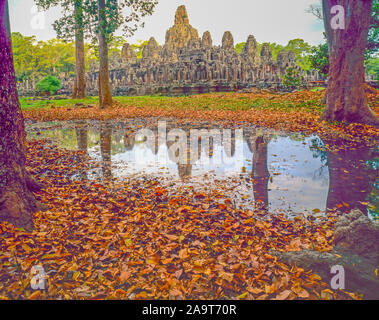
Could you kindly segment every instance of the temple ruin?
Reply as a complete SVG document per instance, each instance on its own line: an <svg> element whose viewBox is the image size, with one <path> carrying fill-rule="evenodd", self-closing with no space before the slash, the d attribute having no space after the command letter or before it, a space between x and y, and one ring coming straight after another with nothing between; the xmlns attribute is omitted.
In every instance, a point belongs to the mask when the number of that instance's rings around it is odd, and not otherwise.
<svg viewBox="0 0 379 320"><path fill-rule="evenodd" d="M190 25L188 15L185 6L179 6L176 12L174 25L166 33L165 44L161 47L152 36L143 50L142 58L138 59L130 44L125 43L120 54L114 51L110 58L110 76L113 95L137 95L160 94L175 95L235 91L256 87L279 87L281 82L280 76L284 74L289 65L301 71L305 82L320 80L317 71L304 72L297 64L294 52L290 51L280 51L277 56L277 61L273 59L271 48L266 42L259 53L256 38L250 34L240 55L236 53L233 35L228 30L224 33L221 46L213 45L211 34L207 30L200 38L197 30ZM98 61L92 60L90 67L90 71L87 75L87 90L89 95L98 95ZM73 78L61 77L63 92L69 94L73 87Z"/></svg>

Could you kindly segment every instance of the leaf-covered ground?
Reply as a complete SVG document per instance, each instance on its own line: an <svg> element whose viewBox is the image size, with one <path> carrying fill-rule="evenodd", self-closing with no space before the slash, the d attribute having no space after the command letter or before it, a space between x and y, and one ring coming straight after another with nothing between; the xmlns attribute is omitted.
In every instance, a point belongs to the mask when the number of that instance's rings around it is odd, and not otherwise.
<svg viewBox="0 0 379 320"><path fill-rule="evenodd" d="M0 297L15 299L228 299L344 299L356 298L353 294L330 290L329 286L309 270L286 266L270 254L270 250L298 250L302 248L309 248L326 251L331 249L333 223L336 216L334 212L318 221L297 219L288 221L284 216L266 214L263 210L243 211L235 209L230 201L217 192L199 193L191 189L183 189L168 193L157 181L132 179L123 182L87 180L85 172L93 165L82 153L58 149L41 141L30 141L28 149L28 166L30 171L44 183L46 187L36 195L50 209L35 214L35 231L28 232L6 223L0 224ZM46 290L30 290L31 268L35 265L42 265L49 276Z"/></svg>

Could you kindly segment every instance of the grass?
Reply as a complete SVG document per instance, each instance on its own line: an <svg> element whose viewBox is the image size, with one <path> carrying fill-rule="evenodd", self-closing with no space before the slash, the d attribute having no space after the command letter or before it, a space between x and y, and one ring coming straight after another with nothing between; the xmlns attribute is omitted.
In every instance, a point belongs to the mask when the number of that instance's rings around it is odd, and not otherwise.
<svg viewBox="0 0 379 320"><path fill-rule="evenodd" d="M31 98L19 98L21 107L22 111L23 110L39 108L48 108L52 106L59 107L67 107L75 105L76 103L95 104L97 103L98 99L97 97L89 97L85 99L72 99L50 100L34 100Z"/></svg>
<svg viewBox="0 0 379 320"><path fill-rule="evenodd" d="M114 97L114 100L122 106L126 107L130 106L143 108L148 107L163 109L203 110L216 110L245 111L251 109L266 110L264 109L292 111L290 110L306 111L314 113L321 113L323 108L320 102L320 95L316 92L309 92L305 99L302 97L298 98L293 94L284 95L267 93L259 94L218 93L189 96L172 97L162 96L142 96ZM98 97L89 97L85 99L37 100L33 100L30 98L21 98L20 102L22 110L47 108L56 107L71 107L77 103L98 105Z"/></svg>

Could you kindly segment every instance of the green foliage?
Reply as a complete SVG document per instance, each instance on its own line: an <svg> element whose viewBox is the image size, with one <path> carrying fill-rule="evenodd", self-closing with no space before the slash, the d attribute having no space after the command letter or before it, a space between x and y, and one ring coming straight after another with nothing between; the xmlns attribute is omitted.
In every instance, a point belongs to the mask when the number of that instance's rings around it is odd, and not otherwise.
<svg viewBox="0 0 379 320"><path fill-rule="evenodd" d="M111 41L113 36L114 32L122 27L124 35L128 37L132 36L138 28L144 26L143 18L152 14L158 2L157 0L109 0L105 1L105 9L101 13L105 15L105 21L101 26L99 22L98 1L90 0L83 0L83 7L88 17L88 25L89 35L95 42L99 32L102 32L106 37L108 41Z"/></svg>
<svg viewBox="0 0 379 320"><path fill-rule="evenodd" d="M311 51L312 46L310 45L302 39L294 39L289 41L287 45L285 46L275 43L268 43L272 51L272 55L274 60L276 60L278 53L282 50L288 51L291 50L295 53L297 60L298 65L305 70L311 70L311 64L309 58ZM236 44L235 49L237 54L241 54L242 51L245 44L245 41L240 43ZM263 44L257 43L257 49L260 54L260 52Z"/></svg>
<svg viewBox="0 0 379 320"><path fill-rule="evenodd" d="M60 80L54 77L49 75L50 76L47 76L38 82L36 86L38 91L42 93L48 93L51 95L55 94L61 87L61 83Z"/></svg>
<svg viewBox="0 0 379 320"><path fill-rule="evenodd" d="M235 45L235 49L237 53L237 54L241 54L244 47L246 43L247 42L243 42L239 43Z"/></svg>
<svg viewBox="0 0 379 320"><path fill-rule="evenodd" d="M284 86L292 89L297 88L299 88L301 84L302 84L304 80L302 76L299 71L292 67L289 67L286 69L286 73L283 75L282 82Z"/></svg>
<svg viewBox="0 0 379 320"><path fill-rule="evenodd" d="M20 33L12 33L12 44L16 77L18 81L28 80L37 80L48 75L59 76L59 74L63 72L73 76L75 68L75 48L73 42L66 42L56 39L52 39L45 42L43 41L37 41L34 36L29 37L21 35Z"/></svg>
<svg viewBox="0 0 379 320"><path fill-rule="evenodd" d="M144 40L137 40L137 43L131 45L132 48L135 52L137 56L137 59L141 59L142 57L142 52L144 47L148 44L148 40L142 41Z"/></svg>
<svg viewBox="0 0 379 320"><path fill-rule="evenodd" d="M379 57L374 57L376 58L370 58L365 61L366 69L367 73L371 75L376 75L377 79L379 76Z"/></svg>
<svg viewBox="0 0 379 320"><path fill-rule="evenodd" d="M371 17L371 21L367 40L368 42L366 54L366 58L371 57L377 54L379 50L379 0L373 0Z"/></svg>
<svg viewBox="0 0 379 320"><path fill-rule="evenodd" d="M108 43L108 52L110 57L114 51L115 52L121 53L122 48L124 44L126 41L123 37L119 36L110 36ZM99 55L99 51L97 38L93 38L90 44L88 45L94 57L94 58L98 59Z"/></svg>
<svg viewBox="0 0 379 320"><path fill-rule="evenodd" d="M321 74L325 76L327 76L329 71L329 58L328 45L329 44L325 43L312 48L311 50L311 54L309 57L311 67L316 70Z"/></svg>
<svg viewBox="0 0 379 320"><path fill-rule="evenodd" d="M309 57L309 56L311 52L312 46L310 45L302 39L293 39L295 40L290 40L285 48L285 50L291 50L295 53L297 60L298 65L304 70L310 70L311 68L311 63Z"/></svg>
<svg viewBox="0 0 379 320"><path fill-rule="evenodd" d="M46 41L37 41L35 36L24 36L19 33L12 33L12 42L15 70L17 81L33 80L37 81L43 77L50 75L57 77L62 73L66 73L69 77L73 77L75 73L75 46L73 42L67 42L57 39L53 39ZM98 49L97 45L85 43L85 61L88 72L91 60L98 59ZM122 37L113 37L109 45L110 54L114 51L121 52L122 46L126 41ZM140 40L136 44L132 44L132 48L136 51L137 57L142 58L142 49L149 42Z"/></svg>
<svg viewBox="0 0 379 320"><path fill-rule="evenodd" d="M53 7L59 6L62 13L62 17L53 23L53 27L57 34L57 37L66 41L73 41L75 37L75 31L76 29L84 35L88 34L90 26L89 21L89 16L87 11L84 6L84 0L34 0L36 4L39 8L43 10L47 10Z"/></svg>

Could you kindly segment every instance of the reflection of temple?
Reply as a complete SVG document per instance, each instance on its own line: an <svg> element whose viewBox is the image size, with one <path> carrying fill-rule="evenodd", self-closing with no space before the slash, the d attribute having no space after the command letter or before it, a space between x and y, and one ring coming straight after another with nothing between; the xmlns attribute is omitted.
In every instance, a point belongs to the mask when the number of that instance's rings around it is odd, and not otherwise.
<svg viewBox="0 0 379 320"><path fill-rule="evenodd" d="M120 144L124 146L126 151L132 151L135 147L135 138L137 133L130 128L146 128L155 133L153 139L146 139L144 146L150 150L158 159L159 144L163 144L163 149L172 150L167 154L169 160L176 163L179 176L183 179L192 175L194 164L202 166L204 160L209 160L206 165L214 163L215 155L223 147L224 155L231 158L236 152L236 132L232 130L221 130L219 124L185 123L167 122L166 134L174 129L182 133L182 145L179 144L180 138L170 140L158 138L158 123L152 122L145 124L130 120L114 126L112 122L102 122L89 132L96 131L100 133L101 167L104 178L112 178L111 163L111 149L112 135L118 137ZM324 164L328 163L329 177L329 189L326 207L349 211L353 208L358 208L366 212L367 197L376 197L371 193L378 173L367 165L367 161L374 158L373 152L366 149L352 149L334 152L326 151L313 157L321 157ZM252 189L255 201L261 204L263 208L269 209L268 185L270 178L268 167L268 145L273 135L273 130L249 127L244 129L244 138L249 149L252 154L252 171L251 176L254 183ZM79 151L88 152L88 124L79 123L75 130ZM211 134L202 135L200 131L209 132L213 129L219 129L221 139L213 139ZM191 129L198 129L201 135L191 134ZM124 148L117 147L122 153ZM333 145L326 141L325 143Z"/></svg>

